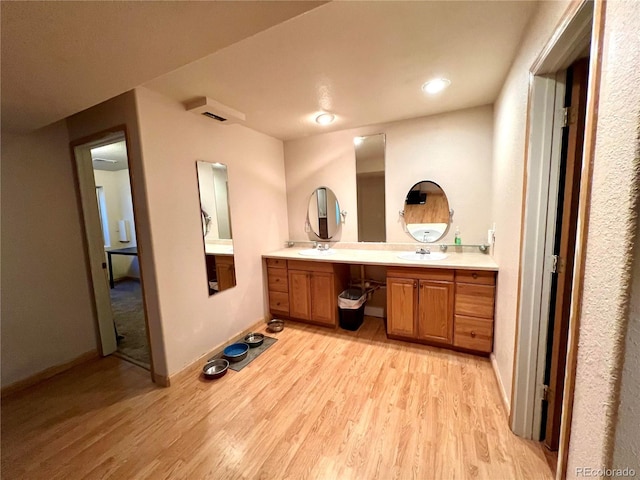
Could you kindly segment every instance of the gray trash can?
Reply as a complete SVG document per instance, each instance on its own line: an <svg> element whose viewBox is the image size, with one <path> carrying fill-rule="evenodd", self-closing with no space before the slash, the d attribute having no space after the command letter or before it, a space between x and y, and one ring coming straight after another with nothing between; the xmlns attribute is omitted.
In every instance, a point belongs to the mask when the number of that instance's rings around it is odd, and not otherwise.
<svg viewBox="0 0 640 480"><path fill-rule="evenodd" d="M364 316L364 311L366 299L366 293L360 288L351 288L342 292L338 297L339 317L339 321L340 327L346 330L355 331L360 327L363 322Z"/></svg>

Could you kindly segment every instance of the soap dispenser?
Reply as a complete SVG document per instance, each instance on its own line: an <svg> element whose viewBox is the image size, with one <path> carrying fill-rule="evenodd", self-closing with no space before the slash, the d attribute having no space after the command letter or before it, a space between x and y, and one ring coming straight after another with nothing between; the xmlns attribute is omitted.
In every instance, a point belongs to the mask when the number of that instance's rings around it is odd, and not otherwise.
<svg viewBox="0 0 640 480"><path fill-rule="evenodd" d="M455 245L461 245L462 243L460 235L460 228L458 227L456 227L454 241Z"/></svg>

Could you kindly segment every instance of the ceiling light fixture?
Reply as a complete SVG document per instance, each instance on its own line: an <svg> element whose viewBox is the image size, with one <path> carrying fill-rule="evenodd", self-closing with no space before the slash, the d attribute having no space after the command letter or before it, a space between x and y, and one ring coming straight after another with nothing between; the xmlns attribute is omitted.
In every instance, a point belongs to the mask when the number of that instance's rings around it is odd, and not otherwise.
<svg viewBox="0 0 640 480"><path fill-rule="evenodd" d="M335 115L334 115L330 113L323 113L316 116L315 120L317 124L324 125L328 125L332 123L335 119Z"/></svg>
<svg viewBox="0 0 640 480"><path fill-rule="evenodd" d="M354 137L354 145L357 146L362 144L364 140L365 139L361 136L358 136Z"/></svg>
<svg viewBox="0 0 640 480"><path fill-rule="evenodd" d="M445 78L437 78L429 81L422 85L422 89L425 93L434 94L438 93L442 91L448 87L451 83L451 81Z"/></svg>

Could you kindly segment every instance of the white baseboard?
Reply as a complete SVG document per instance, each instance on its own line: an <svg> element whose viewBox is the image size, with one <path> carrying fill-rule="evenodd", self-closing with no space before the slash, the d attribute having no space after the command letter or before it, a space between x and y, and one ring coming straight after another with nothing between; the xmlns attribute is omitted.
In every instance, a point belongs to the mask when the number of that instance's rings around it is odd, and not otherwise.
<svg viewBox="0 0 640 480"><path fill-rule="evenodd" d="M371 316L375 317L384 318L384 307L380 307L370 306L365 305L364 314L366 316Z"/></svg>
<svg viewBox="0 0 640 480"><path fill-rule="evenodd" d="M510 413L510 403L503 384L501 378L494 353L490 353L490 359L492 367L498 386L500 395L507 417L509 417Z"/></svg>

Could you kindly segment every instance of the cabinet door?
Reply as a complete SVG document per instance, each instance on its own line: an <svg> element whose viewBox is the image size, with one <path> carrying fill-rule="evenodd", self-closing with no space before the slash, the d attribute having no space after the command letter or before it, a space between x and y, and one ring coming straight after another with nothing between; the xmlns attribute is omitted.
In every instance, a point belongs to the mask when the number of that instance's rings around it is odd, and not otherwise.
<svg viewBox="0 0 640 480"><path fill-rule="evenodd" d="M448 344L452 344L453 338L453 317L454 295L454 287L453 283L447 282L435 282L423 280L419 283L418 333L418 338L426 340L430 340Z"/></svg>
<svg viewBox="0 0 640 480"><path fill-rule="evenodd" d="M311 276L311 321L322 323L329 325L336 325L336 317L337 299L335 298L334 275L330 273L324 273L314 272Z"/></svg>
<svg viewBox="0 0 640 480"><path fill-rule="evenodd" d="M311 274L309 272L294 270L289 270L288 274L289 284L289 313L291 317L300 319L311 320L311 299L310 278Z"/></svg>
<svg viewBox="0 0 640 480"><path fill-rule="evenodd" d="M216 268L218 287L219 291L221 291L234 287L236 284L234 263L233 258L224 256L216 256Z"/></svg>
<svg viewBox="0 0 640 480"><path fill-rule="evenodd" d="M417 280L409 279L387 278L387 303L388 313L387 326L389 334L410 337L415 337L415 318L417 306Z"/></svg>

